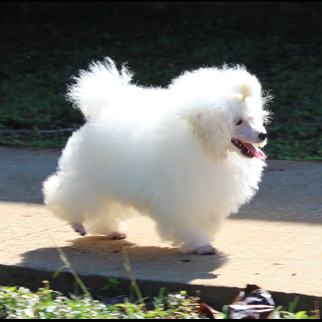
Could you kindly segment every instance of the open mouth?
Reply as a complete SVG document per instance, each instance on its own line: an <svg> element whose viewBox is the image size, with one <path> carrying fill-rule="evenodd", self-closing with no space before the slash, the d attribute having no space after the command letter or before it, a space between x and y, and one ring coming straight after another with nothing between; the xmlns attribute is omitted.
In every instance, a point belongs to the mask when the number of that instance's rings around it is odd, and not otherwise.
<svg viewBox="0 0 322 322"><path fill-rule="evenodd" d="M255 157L260 160L263 161L266 159L266 155L258 148L249 143L246 143L239 140L232 138L234 139L231 139L232 144L239 149L244 156L251 158Z"/></svg>

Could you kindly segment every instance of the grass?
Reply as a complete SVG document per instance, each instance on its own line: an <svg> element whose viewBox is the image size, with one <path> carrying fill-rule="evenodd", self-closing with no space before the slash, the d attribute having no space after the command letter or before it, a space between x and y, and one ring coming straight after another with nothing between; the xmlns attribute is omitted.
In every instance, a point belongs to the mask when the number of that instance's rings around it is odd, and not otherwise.
<svg viewBox="0 0 322 322"><path fill-rule="evenodd" d="M159 296L152 299L144 299L144 303L140 303L142 300L132 303L127 297L123 303L109 305L97 300L93 300L90 296L77 297L72 295L68 298L59 292L51 290L47 281L44 281L46 287L40 288L34 293L28 289L23 287L8 287L0 286L0 318L13 319L95 319L103 318L106 319L171 319L205 319L213 316L207 311L200 312L200 299L194 296L190 296L184 291L164 296L161 291ZM275 318L294 319L316 319L318 316L310 315L304 311L295 312L296 301L290 305L289 311L285 311L278 307L271 316ZM222 313L211 309L212 314L215 314L216 318L229 318L229 309L225 306Z"/></svg>
<svg viewBox="0 0 322 322"><path fill-rule="evenodd" d="M213 5L169 4L164 7L155 5L86 3L51 5L36 3L21 4L7 3L2 5L1 28L2 34L0 72L0 144L16 146L62 148L71 132L55 131L67 128L76 128L83 124L82 115L65 102L66 86L79 69L86 68L92 60L102 60L104 56L111 56L120 64L126 62L135 73L135 82L141 85L167 86L171 79L183 71L205 66L242 63L261 80L264 89L275 95L270 107L274 114L273 122L268 125L269 143L264 151L271 159L304 160L322 160L322 65L320 50L322 43L319 26L322 7L321 3L282 3L274 5L257 7L220 7ZM33 131L28 133L15 132L22 129ZM44 134L43 130L55 130Z"/></svg>

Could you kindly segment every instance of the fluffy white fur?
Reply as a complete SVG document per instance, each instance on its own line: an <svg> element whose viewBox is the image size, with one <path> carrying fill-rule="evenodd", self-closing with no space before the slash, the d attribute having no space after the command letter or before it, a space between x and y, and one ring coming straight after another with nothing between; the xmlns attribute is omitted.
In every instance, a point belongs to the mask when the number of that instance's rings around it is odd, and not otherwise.
<svg viewBox="0 0 322 322"><path fill-rule="evenodd" d="M266 134L263 124L268 119L268 112L263 108L268 98L263 96L259 81L241 66L217 68L204 68L185 73L172 81L168 88L144 88L131 83L132 74L125 66L120 73L111 59L107 58L103 63L92 63L88 71L81 71L74 85L69 88L68 97L87 119L86 124L71 135L59 161L58 171L44 182L43 190L46 204L54 214L73 225L77 232L97 234L110 234L118 231L120 224L135 210L154 219L161 236L181 246L182 251L194 251L200 254L216 252L211 245L212 238L229 215L238 211L239 207L250 200L256 192L265 162L254 157L246 156L231 142L232 138L258 147L266 145Z"/></svg>

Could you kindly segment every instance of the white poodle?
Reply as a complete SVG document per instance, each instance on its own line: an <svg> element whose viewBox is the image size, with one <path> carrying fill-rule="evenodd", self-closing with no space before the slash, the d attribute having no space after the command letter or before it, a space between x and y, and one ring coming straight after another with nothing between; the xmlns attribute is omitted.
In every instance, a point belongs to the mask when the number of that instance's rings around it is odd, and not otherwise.
<svg viewBox="0 0 322 322"><path fill-rule="evenodd" d="M111 59L107 58L103 63L92 63L88 71L82 70L74 85L69 88L68 97L86 118L87 123L70 137L59 161L58 171L44 182L43 190L46 204L53 213L70 224L81 234L106 234L115 239L125 238L125 234L119 232L120 223L129 217L134 210L155 220L158 232L165 239L170 239L184 251L193 251L199 254L212 254L216 252L211 243L213 235L218 231L224 220L252 198L258 188L266 157L259 148L267 143L267 135L263 125L268 119L270 113L263 108L269 97L263 95L259 81L241 66L217 68L204 68L185 73L172 81L168 88L145 88L131 83L132 74L124 65L120 73Z"/></svg>

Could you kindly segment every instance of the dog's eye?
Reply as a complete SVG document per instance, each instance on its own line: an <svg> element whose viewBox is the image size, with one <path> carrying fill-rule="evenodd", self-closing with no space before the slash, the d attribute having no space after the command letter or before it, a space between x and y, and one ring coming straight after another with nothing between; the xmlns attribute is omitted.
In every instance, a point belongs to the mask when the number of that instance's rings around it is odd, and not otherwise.
<svg viewBox="0 0 322 322"><path fill-rule="evenodd" d="M235 123L238 127L238 125L242 124L242 120L239 120Z"/></svg>

